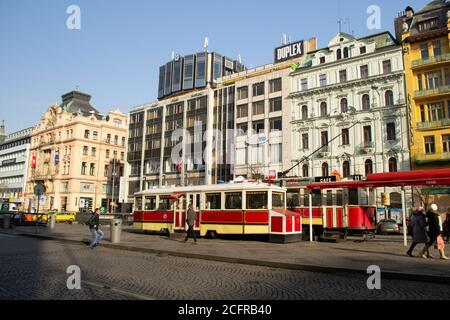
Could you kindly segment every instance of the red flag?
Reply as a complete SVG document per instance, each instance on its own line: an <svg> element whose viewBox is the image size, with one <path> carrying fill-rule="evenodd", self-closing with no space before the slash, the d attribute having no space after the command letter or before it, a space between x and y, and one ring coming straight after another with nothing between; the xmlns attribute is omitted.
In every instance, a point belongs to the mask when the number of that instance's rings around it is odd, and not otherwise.
<svg viewBox="0 0 450 320"><path fill-rule="evenodd" d="M34 170L35 169L37 164L37 160L35 155L32 156L31 166Z"/></svg>

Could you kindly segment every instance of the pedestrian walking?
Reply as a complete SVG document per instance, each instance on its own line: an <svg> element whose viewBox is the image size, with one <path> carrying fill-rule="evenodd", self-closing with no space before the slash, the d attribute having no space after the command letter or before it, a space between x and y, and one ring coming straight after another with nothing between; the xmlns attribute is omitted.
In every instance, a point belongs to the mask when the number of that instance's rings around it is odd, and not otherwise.
<svg viewBox="0 0 450 320"><path fill-rule="evenodd" d="M448 208L445 221L443 225L444 233L444 237L446 242L449 243L450 237L450 208Z"/></svg>
<svg viewBox="0 0 450 320"><path fill-rule="evenodd" d="M102 230L100 230L100 219L99 215L100 213L98 207L92 214L87 224L88 224L90 231L92 235L92 240L89 246L92 249L96 247L103 238L104 234Z"/></svg>
<svg viewBox="0 0 450 320"><path fill-rule="evenodd" d="M426 245L430 241L426 231L426 222L425 209L422 207L418 207L411 216L410 221L408 228L410 228L413 239L413 242L410 247L407 253L408 256L413 257L413 251L417 245L422 243Z"/></svg>
<svg viewBox="0 0 450 320"><path fill-rule="evenodd" d="M444 248L445 250L445 245L442 237L443 231L442 220L438 211L438 207L436 204L432 204L426 215L427 217L427 221L429 241L425 247L421 254L422 258L432 258L432 256L429 252L429 249L434 245L437 250L439 251L440 255L440 259L445 260L450 260L445 255Z"/></svg>
<svg viewBox="0 0 450 320"><path fill-rule="evenodd" d="M189 205L186 218L186 222L188 226L188 229L186 237L184 241L185 242L187 242L191 234L192 234L194 241L195 245L197 242L196 235L194 229L195 222L196 218L196 214L191 203Z"/></svg>

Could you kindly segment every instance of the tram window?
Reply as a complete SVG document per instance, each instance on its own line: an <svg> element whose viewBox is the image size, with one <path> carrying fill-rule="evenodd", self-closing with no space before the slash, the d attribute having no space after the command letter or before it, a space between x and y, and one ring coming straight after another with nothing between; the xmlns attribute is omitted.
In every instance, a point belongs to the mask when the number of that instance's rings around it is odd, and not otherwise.
<svg viewBox="0 0 450 320"><path fill-rule="evenodd" d="M267 192L247 192L247 204L246 208L249 209L267 209Z"/></svg>
<svg viewBox="0 0 450 320"><path fill-rule="evenodd" d="M359 205L358 189L349 189L349 199L348 204L351 205Z"/></svg>
<svg viewBox="0 0 450 320"><path fill-rule="evenodd" d="M336 193L336 205L338 206L342 206L343 204L343 195L342 190L337 190Z"/></svg>
<svg viewBox="0 0 450 320"><path fill-rule="evenodd" d="M145 206L144 210L155 210L156 208L156 197L145 197Z"/></svg>
<svg viewBox="0 0 450 320"><path fill-rule="evenodd" d="M196 211L199 211L201 206L200 207L201 200L200 200L201 198L199 194L197 194L196 197Z"/></svg>
<svg viewBox="0 0 450 320"><path fill-rule="evenodd" d="M207 194L206 197L206 210L216 210L221 209L221 194L219 193L217 194Z"/></svg>
<svg viewBox="0 0 450 320"><path fill-rule="evenodd" d="M327 206L332 206L333 204L333 192L330 190L328 190L326 196L326 202Z"/></svg>
<svg viewBox="0 0 450 320"><path fill-rule="evenodd" d="M136 209L138 210L142 210L142 197L137 197L135 201L136 203Z"/></svg>
<svg viewBox="0 0 450 320"><path fill-rule="evenodd" d="M174 200L172 199L160 199L159 206L159 210L162 211L166 211L173 210Z"/></svg>
<svg viewBox="0 0 450 320"><path fill-rule="evenodd" d="M242 194L240 193L227 193L226 196L226 209L242 209Z"/></svg>
<svg viewBox="0 0 450 320"><path fill-rule="evenodd" d="M287 204L288 208L291 208L300 207L300 195L299 190L289 190L291 191L287 191L286 198L287 196Z"/></svg>
<svg viewBox="0 0 450 320"><path fill-rule="evenodd" d="M272 193L272 208L283 208L283 210L285 206L284 203L284 194L282 193Z"/></svg>
<svg viewBox="0 0 450 320"><path fill-rule="evenodd" d="M312 195L312 205L315 206L321 206L322 204L322 198L321 191L319 190L313 190Z"/></svg>

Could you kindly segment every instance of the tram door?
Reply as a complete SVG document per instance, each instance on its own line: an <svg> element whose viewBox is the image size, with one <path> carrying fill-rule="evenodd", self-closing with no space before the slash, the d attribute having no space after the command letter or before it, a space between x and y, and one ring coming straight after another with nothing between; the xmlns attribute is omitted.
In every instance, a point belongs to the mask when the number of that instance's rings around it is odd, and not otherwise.
<svg viewBox="0 0 450 320"><path fill-rule="evenodd" d="M186 215L190 203L191 205L192 203L193 209L196 213L196 219L194 229L196 231L200 230L200 222L201 202L201 196L200 192L195 194L188 194L187 197L187 202L185 208ZM186 225L186 230L188 227L186 223Z"/></svg>
<svg viewBox="0 0 450 320"><path fill-rule="evenodd" d="M184 231L185 229L185 211L186 205L187 199L186 201L186 196L183 196L178 199L175 203L175 230L180 230Z"/></svg>

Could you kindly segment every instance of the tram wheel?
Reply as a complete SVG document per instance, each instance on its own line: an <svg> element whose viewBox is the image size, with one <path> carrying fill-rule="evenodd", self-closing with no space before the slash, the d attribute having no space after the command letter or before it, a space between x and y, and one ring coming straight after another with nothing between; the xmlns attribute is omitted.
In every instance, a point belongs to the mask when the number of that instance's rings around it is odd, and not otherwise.
<svg viewBox="0 0 450 320"><path fill-rule="evenodd" d="M217 239L218 237L217 232L215 231L208 231L206 235L207 238L210 239Z"/></svg>

